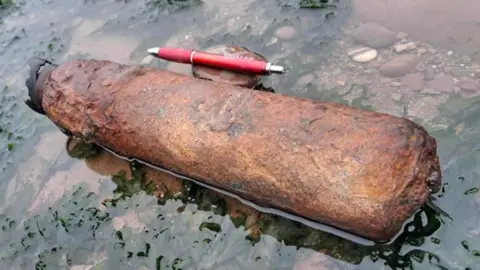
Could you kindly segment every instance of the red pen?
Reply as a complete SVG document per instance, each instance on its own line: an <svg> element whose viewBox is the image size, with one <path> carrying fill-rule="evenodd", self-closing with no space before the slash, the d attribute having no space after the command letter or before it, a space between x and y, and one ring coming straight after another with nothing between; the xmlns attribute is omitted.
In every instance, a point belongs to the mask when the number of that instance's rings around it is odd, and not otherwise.
<svg viewBox="0 0 480 270"><path fill-rule="evenodd" d="M282 66L274 65L270 62L266 62L244 57L224 54L215 54L199 51L176 48L168 48L164 47L160 48L157 47L148 49L148 53L154 56L165 60L188 64L203 65L242 73L259 74L264 75L274 73L284 73L284 69Z"/></svg>

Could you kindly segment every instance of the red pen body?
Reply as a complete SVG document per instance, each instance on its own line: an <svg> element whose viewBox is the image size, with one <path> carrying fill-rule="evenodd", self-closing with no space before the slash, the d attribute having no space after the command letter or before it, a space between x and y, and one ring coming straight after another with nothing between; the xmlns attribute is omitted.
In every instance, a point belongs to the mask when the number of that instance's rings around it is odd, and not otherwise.
<svg viewBox="0 0 480 270"><path fill-rule="evenodd" d="M178 48L154 48L149 49L149 53L165 60L183 63L208 66L242 73L258 74L283 73L283 67L273 65L270 63L248 58L235 57L227 55L215 54L197 51Z"/></svg>

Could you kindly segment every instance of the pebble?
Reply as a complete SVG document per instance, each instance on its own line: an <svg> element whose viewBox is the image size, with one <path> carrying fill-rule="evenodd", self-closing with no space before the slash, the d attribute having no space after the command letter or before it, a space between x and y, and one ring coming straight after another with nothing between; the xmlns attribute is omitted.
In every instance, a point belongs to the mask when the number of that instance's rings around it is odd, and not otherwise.
<svg viewBox="0 0 480 270"><path fill-rule="evenodd" d="M470 63L472 61L472 57L471 57L467 55L466 55L462 57L462 61L466 63Z"/></svg>
<svg viewBox="0 0 480 270"><path fill-rule="evenodd" d="M351 50L348 54L352 59L353 61L361 63L368 62L376 58L378 54L377 50L371 48L365 47L360 48Z"/></svg>
<svg viewBox="0 0 480 270"><path fill-rule="evenodd" d="M426 80L433 80L435 76L435 68L431 67L426 67L424 72L424 76Z"/></svg>
<svg viewBox="0 0 480 270"><path fill-rule="evenodd" d="M398 38L396 39L406 39L408 36L408 34L404 32L399 32L396 37Z"/></svg>
<svg viewBox="0 0 480 270"><path fill-rule="evenodd" d="M379 67L379 71L383 76L390 77L401 77L405 75L411 71L418 63L418 59L416 55L408 54L404 54L395 57Z"/></svg>
<svg viewBox="0 0 480 270"><path fill-rule="evenodd" d="M450 50L451 51L448 51L447 55L450 56L454 53Z"/></svg>
<svg viewBox="0 0 480 270"><path fill-rule="evenodd" d="M140 64L143 65L147 65L151 63L153 61L154 57L155 56L149 55L147 55L147 56L143 58Z"/></svg>
<svg viewBox="0 0 480 270"><path fill-rule="evenodd" d="M392 93L391 95L392 99L396 101L400 101L402 97L402 94L398 93Z"/></svg>
<svg viewBox="0 0 480 270"><path fill-rule="evenodd" d="M289 40L293 39L296 35L296 30L294 27L290 26L284 26L279 28L275 31L275 35L279 38L285 40Z"/></svg>
<svg viewBox="0 0 480 270"><path fill-rule="evenodd" d="M268 43L267 42L266 46L270 46L278 42L278 38L276 37L272 37Z"/></svg>
<svg viewBox="0 0 480 270"><path fill-rule="evenodd" d="M478 89L478 85L476 81L464 79L459 81L459 87L464 90L467 91L477 91Z"/></svg>
<svg viewBox="0 0 480 270"><path fill-rule="evenodd" d="M398 53L407 52L405 51L410 51L416 48L416 44L413 42L407 42L409 43L401 44L397 44L394 46L394 50Z"/></svg>
<svg viewBox="0 0 480 270"><path fill-rule="evenodd" d="M458 77L462 77L468 75L468 71L465 69L461 67L454 67L451 69L451 73L455 76Z"/></svg>
<svg viewBox="0 0 480 270"><path fill-rule="evenodd" d="M480 79L480 70L476 70L478 71L475 71L474 75L475 77Z"/></svg>
<svg viewBox="0 0 480 270"><path fill-rule="evenodd" d="M424 75L421 73L411 73L413 74L409 74L402 78L403 83L408 86L411 90L418 91L422 90L424 87Z"/></svg>
<svg viewBox="0 0 480 270"><path fill-rule="evenodd" d="M443 74L438 74L433 80L429 82L429 87L441 92L451 92L453 89L454 85L454 81L452 76L451 75Z"/></svg>
<svg viewBox="0 0 480 270"><path fill-rule="evenodd" d="M397 39L397 37L395 33L383 27L376 23L370 22L362 24L352 31L352 37L355 41L368 47L377 49L387 47L393 44Z"/></svg>
<svg viewBox="0 0 480 270"><path fill-rule="evenodd" d="M402 83L401 82L397 82L395 81L390 84L390 85L394 87L398 87L402 86Z"/></svg>
<svg viewBox="0 0 480 270"><path fill-rule="evenodd" d="M425 48L419 48L417 51L419 55L425 54L427 51Z"/></svg>
<svg viewBox="0 0 480 270"><path fill-rule="evenodd" d="M297 81L299 85L305 85L313 81L314 77L314 75L310 73L305 75L304 75L297 80L299 81Z"/></svg>

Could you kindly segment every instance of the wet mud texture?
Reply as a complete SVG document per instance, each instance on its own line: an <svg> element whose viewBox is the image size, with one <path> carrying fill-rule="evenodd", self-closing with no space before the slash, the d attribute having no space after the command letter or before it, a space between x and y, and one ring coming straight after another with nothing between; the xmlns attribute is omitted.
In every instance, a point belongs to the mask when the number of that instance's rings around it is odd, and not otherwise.
<svg viewBox="0 0 480 270"><path fill-rule="evenodd" d="M435 139L429 136L425 129L411 121L384 114L360 110L342 105L252 90L228 84L198 79L158 69L140 66L129 66L107 61L87 60L75 60L41 72L33 97L40 98L32 104L42 104L43 111L58 127L72 135L108 148L123 156L139 159L234 193L261 205L274 207L377 241L388 240L400 230L402 225L426 200L431 192L438 192L441 182L441 174Z"/></svg>

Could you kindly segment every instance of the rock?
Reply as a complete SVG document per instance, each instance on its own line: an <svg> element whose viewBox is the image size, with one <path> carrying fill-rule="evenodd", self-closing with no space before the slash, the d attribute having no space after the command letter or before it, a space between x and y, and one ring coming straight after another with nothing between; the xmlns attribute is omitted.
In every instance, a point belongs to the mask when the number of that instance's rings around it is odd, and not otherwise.
<svg viewBox="0 0 480 270"><path fill-rule="evenodd" d="M450 51L448 51L447 55L449 56L453 55L453 53L450 49Z"/></svg>
<svg viewBox="0 0 480 270"><path fill-rule="evenodd" d="M379 71L383 76L390 77L401 77L405 75L411 71L417 64L418 60L417 56L410 54L406 54L397 56L379 67Z"/></svg>
<svg viewBox="0 0 480 270"><path fill-rule="evenodd" d="M418 91L422 90L424 87L424 77L422 73L413 73L405 76L402 80L404 84L408 86L411 90Z"/></svg>
<svg viewBox="0 0 480 270"><path fill-rule="evenodd" d="M435 76L435 69L432 67L426 67L424 72L424 76L426 80L433 80Z"/></svg>
<svg viewBox="0 0 480 270"><path fill-rule="evenodd" d="M376 23L368 22L361 25L354 29L352 33L352 38L357 42L366 46L377 49L387 47L393 44L397 39L396 34L393 32L383 27Z"/></svg>
<svg viewBox="0 0 480 270"><path fill-rule="evenodd" d="M289 40L293 39L296 35L296 30L294 27L290 26L284 26L279 28L275 31L275 35L279 38L285 40Z"/></svg>
<svg viewBox="0 0 480 270"><path fill-rule="evenodd" d="M451 69L451 73L455 76L458 77L462 77L468 75L468 71L465 69L461 67L454 67Z"/></svg>
<svg viewBox="0 0 480 270"><path fill-rule="evenodd" d="M394 50L398 53L400 53L410 51L416 48L416 44L413 42L407 42L409 43L402 44L398 44L394 46Z"/></svg>
<svg viewBox="0 0 480 270"><path fill-rule="evenodd" d="M378 54L377 50L366 47L365 47L360 48L351 50L348 54L351 57L353 61L362 63L371 61L372 60L376 58Z"/></svg>
<svg viewBox="0 0 480 270"><path fill-rule="evenodd" d="M140 64L143 65L147 65L151 63L153 61L154 57L151 55L147 55L147 56L143 58Z"/></svg>
<svg viewBox="0 0 480 270"><path fill-rule="evenodd" d="M266 46L270 46L278 42L278 38L276 37L272 37L268 43L267 42Z"/></svg>
<svg viewBox="0 0 480 270"><path fill-rule="evenodd" d="M465 127L465 122L463 122L459 124L455 127L455 133L457 136L460 135Z"/></svg>
<svg viewBox="0 0 480 270"><path fill-rule="evenodd" d="M475 77L480 79L480 70L476 70L478 71L475 71L474 75Z"/></svg>
<svg viewBox="0 0 480 270"><path fill-rule="evenodd" d="M390 84L390 85L394 87L398 87L402 86L402 83L401 82L397 82L395 81Z"/></svg>
<svg viewBox="0 0 480 270"><path fill-rule="evenodd" d="M478 89L478 85L476 81L471 80L467 79L462 79L464 80L460 80L458 85L461 89L467 91L477 91Z"/></svg>
<svg viewBox="0 0 480 270"><path fill-rule="evenodd" d="M470 63L472 61L472 57L471 57L467 55L466 55L462 57L462 61L466 63Z"/></svg>
<svg viewBox="0 0 480 270"><path fill-rule="evenodd" d="M428 86L431 88L440 92L450 92L453 90L454 84L453 78L451 75L443 74L438 74L434 79L429 82Z"/></svg>
<svg viewBox="0 0 480 270"><path fill-rule="evenodd" d="M404 32L399 32L399 34L398 32L396 36L397 38L398 39L406 39L408 36L408 34Z"/></svg>
<svg viewBox="0 0 480 270"><path fill-rule="evenodd" d="M421 55L426 53L428 51L424 48L419 48L417 51L417 53Z"/></svg>
<svg viewBox="0 0 480 270"><path fill-rule="evenodd" d="M300 85L306 85L311 82L313 81L314 77L314 75L310 73L305 75L304 75L298 79L297 83Z"/></svg>
<svg viewBox="0 0 480 270"><path fill-rule="evenodd" d="M215 68L204 66L197 65L193 65L190 69L195 77L218 82L228 83L234 85L250 88L252 88L259 84L262 76L257 76L245 73L243 74ZM263 61L266 59L260 55L245 48L237 46L219 45L212 47L204 51L212 53L230 55L237 57L243 57ZM179 65L186 65L184 64L173 63Z"/></svg>
<svg viewBox="0 0 480 270"><path fill-rule="evenodd" d="M391 95L392 99L396 101L400 101L402 96L402 94L398 93L392 93Z"/></svg>

